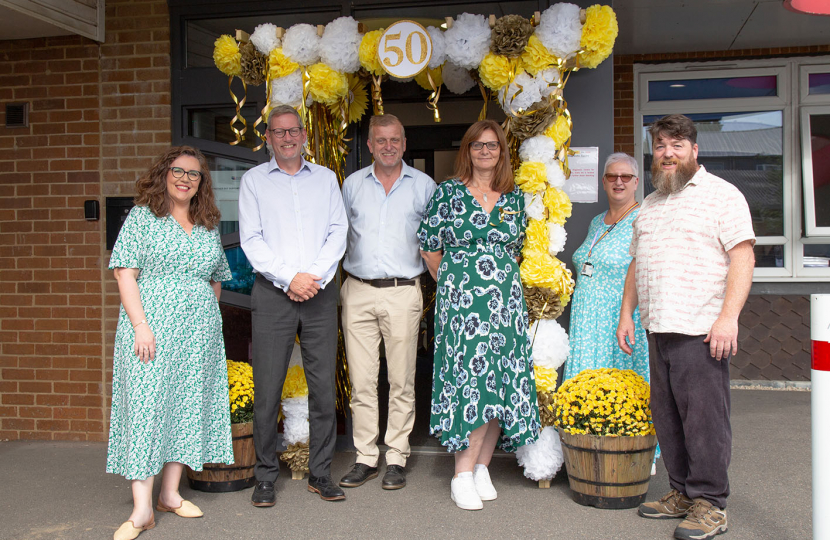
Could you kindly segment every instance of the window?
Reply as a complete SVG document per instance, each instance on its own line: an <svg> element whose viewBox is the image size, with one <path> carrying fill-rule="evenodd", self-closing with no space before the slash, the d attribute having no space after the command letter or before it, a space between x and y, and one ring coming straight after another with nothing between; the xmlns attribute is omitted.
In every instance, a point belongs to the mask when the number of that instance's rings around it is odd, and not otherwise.
<svg viewBox="0 0 830 540"><path fill-rule="evenodd" d="M635 66L635 157L642 160L645 181L641 184L644 196L651 192L651 142L647 127L665 114L684 113L694 121L698 130L699 162L709 171L735 185L744 195L749 206L757 239L755 281L803 281L830 277L830 101L830 66L827 58L794 58L790 59L737 61L726 65L701 63Z"/></svg>

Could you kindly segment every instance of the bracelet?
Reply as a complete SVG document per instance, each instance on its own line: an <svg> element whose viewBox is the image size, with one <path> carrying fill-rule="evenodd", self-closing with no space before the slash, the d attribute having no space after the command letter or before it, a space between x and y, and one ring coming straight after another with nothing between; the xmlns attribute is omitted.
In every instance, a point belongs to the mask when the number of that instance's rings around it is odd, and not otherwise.
<svg viewBox="0 0 830 540"><path fill-rule="evenodd" d="M147 322L145 318L138 323L134 325L133 326L134 330L135 329L142 324L146 324Z"/></svg>

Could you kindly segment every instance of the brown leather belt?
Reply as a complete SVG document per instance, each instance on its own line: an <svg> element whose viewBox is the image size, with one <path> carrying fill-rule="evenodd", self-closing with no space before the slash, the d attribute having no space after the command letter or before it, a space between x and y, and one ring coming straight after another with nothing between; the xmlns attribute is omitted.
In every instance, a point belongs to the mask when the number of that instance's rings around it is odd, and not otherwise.
<svg viewBox="0 0 830 540"><path fill-rule="evenodd" d="M363 279L348 273L348 277L349 277L377 288L381 288L403 286L411 286L417 284L417 279L391 278L367 279Z"/></svg>

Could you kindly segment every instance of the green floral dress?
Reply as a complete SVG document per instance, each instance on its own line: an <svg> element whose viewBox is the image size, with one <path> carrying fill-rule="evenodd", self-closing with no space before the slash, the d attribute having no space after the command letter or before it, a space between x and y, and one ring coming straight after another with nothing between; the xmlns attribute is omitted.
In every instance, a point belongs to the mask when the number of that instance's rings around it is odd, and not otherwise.
<svg viewBox="0 0 830 540"><path fill-rule="evenodd" d="M521 253L526 223L523 194L517 189L501 196L493 209L488 215L463 183L453 179L440 183L427 208L418 235L422 251L444 251L439 267L436 301L434 370L430 430L451 453L469 447L469 433L496 418L502 427L501 448L511 451L538 438L540 427L533 363L527 338L528 316L516 259Z"/></svg>
<svg viewBox="0 0 830 540"><path fill-rule="evenodd" d="M111 418L106 471L122 475L129 479L144 479L158 473L166 462L181 462L196 470L202 470L204 463L233 463L229 410L227 371L220 310L210 282L228 280L232 277L216 228L210 231L200 226L194 226L189 236L173 217L157 218L146 206L132 208L120 232L112 253L109 268L136 268L140 270L137 281L146 319L156 339L156 355L153 361L142 363L134 353L134 330L122 304L115 339Z"/></svg>

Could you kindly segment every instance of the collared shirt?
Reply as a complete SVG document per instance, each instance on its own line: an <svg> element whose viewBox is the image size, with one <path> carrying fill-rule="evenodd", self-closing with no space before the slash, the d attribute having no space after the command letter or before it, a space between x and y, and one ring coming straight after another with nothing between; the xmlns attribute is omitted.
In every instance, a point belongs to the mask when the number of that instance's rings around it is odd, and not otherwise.
<svg viewBox="0 0 830 540"><path fill-rule="evenodd" d="M419 250L417 232L427 205L437 186L432 178L402 162L401 175L392 186L388 194L374 172L374 164L350 175L343 183L343 198L349 222L348 246L343 266L346 271L355 276L365 279L392 278L410 278L420 275L425 269Z"/></svg>
<svg viewBox="0 0 830 540"><path fill-rule="evenodd" d="M668 195L653 193L644 200L638 216L633 224L634 232L629 252L636 259L636 272L635 276L642 326L651 332L707 335L721 312L725 296L729 259L728 251L743 241L750 240L754 246L755 239L749 208L744 197L735 186L709 173L701 165L693 178L679 192Z"/></svg>
<svg viewBox="0 0 830 540"><path fill-rule="evenodd" d="M286 292L296 273L305 272L321 277L320 284L322 288L333 279L339 261L345 250L348 225L336 176L331 170L302 160L301 169L294 176L284 172L273 157L270 162L262 164L246 172L242 177L239 195L239 223L241 247L255 271Z"/></svg>

